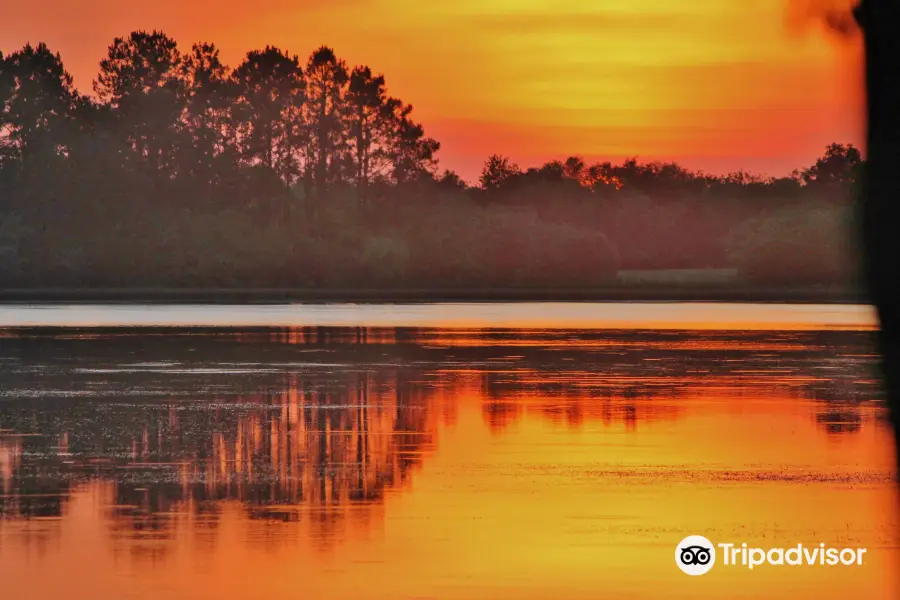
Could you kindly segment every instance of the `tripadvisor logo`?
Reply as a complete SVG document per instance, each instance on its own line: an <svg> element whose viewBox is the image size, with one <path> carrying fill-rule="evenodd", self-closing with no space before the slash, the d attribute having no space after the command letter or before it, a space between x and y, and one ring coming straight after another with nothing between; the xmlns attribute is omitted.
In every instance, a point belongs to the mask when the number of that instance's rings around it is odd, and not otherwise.
<svg viewBox="0 0 900 600"><path fill-rule="evenodd" d="M676 547L675 556L676 565L686 574L693 576L707 574L716 563L718 554L722 566L741 566L751 570L762 565L779 566L861 566L867 549L863 548L839 548L829 547L822 543L812 546L797 545L764 549L746 544L724 543L714 544L704 536L692 535L683 539Z"/></svg>
<svg viewBox="0 0 900 600"><path fill-rule="evenodd" d="M683 539L676 548L675 557L676 563L683 572L689 575L694 576L706 574L716 563L716 553L715 546L707 538L697 535L692 535Z"/></svg>

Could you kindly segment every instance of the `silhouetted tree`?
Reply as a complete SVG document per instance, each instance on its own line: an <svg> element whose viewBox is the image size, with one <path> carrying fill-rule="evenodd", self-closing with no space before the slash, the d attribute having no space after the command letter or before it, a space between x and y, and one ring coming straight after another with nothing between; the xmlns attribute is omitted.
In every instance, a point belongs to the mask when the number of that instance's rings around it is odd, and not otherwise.
<svg viewBox="0 0 900 600"><path fill-rule="evenodd" d="M804 170L801 174L802 179L807 185L822 186L850 186L858 181L863 162L860 151L851 144L844 144L832 143L826 149L825 154L821 157L810 167Z"/></svg>
<svg viewBox="0 0 900 600"><path fill-rule="evenodd" d="M612 164L608 161L591 165L588 169L586 180L586 185L596 192L607 193L618 191L623 185L619 177L614 171Z"/></svg>
<svg viewBox="0 0 900 600"><path fill-rule="evenodd" d="M116 38L100 64L100 72L93 87L100 101L112 109L113 120L117 129L128 141L138 161L165 176L174 175L177 169L176 157L181 135L184 88L182 76L182 57L174 40L161 32L136 31L125 38Z"/></svg>
<svg viewBox="0 0 900 600"><path fill-rule="evenodd" d="M344 61L338 59L332 49L322 46L311 55L306 66L307 87L306 117L310 132L308 157L310 161L306 171L307 191L313 191L317 199L323 198L330 184L341 176L347 140L343 127L342 118L345 113L345 98L349 77Z"/></svg>
<svg viewBox="0 0 900 600"><path fill-rule="evenodd" d="M479 181L482 188L486 191L496 191L515 177L521 174L520 168L507 157L496 154L489 157L483 168Z"/></svg>
<svg viewBox="0 0 900 600"><path fill-rule="evenodd" d="M566 176L566 166L563 162L556 160L546 163L536 170L536 174L543 180L548 181L562 181Z"/></svg>
<svg viewBox="0 0 900 600"><path fill-rule="evenodd" d="M387 102L387 94L384 75L373 76L370 67L359 66L355 68L350 76L347 94L347 123L351 141L349 149L354 179L360 201L365 201L366 189L374 173L381 173L384 164L390 161L385 137L388 133L384 121Z"/></svg>
<svg viewBox="0 0 900 600"><path fill-rule="evenodd" d="M455 171L449 170L445 170L437 180L438 184L442 187L450 190L459 191L464 191L468 187L465 181Z"/></svg>
<svg viewBox="0 0 900 600"><path fill-rule="evenodd" d="M568 158L563 165L564 176L570 179L581 183L586 173L586 166L583 159L578 156L573 156Z"/></svg>
<svg viewBox="0 0 900 600"><path fill-rule="evenodd" d="M304 100L305 82L298 57L274 47L267 46L263 51L251 51L233 73L236 100L235 119L237 125L238 145L243 163L250 166L260 165L275 173L288 185L294 182L302 170L300 161L304 145L308 138L303 119L302 109Z"/></svg>
<svg viewBox="0 0 900 600"><path fill-rule="evenodd" d="M232 114L236 89L229 70L221 61L218 48L214 44L199 43L192 45L191 52L184 57L182 68L185 90L185 105L184 120L186 129L191 141L184 156L184 169L207 184L218 184L237 161L239 150L237 144L237 127Z"/></svg>
<svg viewBox="0 0 900 600"><path fill-rule="evenodd" d="M398 100L392 99L386 107L389 112L388 121L392 126L392 141L390 154L392 159L393 167L391 175L395 183L402 183L412 181L422 176L432 175L437 163L435 156L440 147L440 143L433 139L425 137L423 127L411 119L412 105L405 105Z"/></svg>
<svg viewBox="0 0 900 600"><path fill-rule="evenodd" d="M0 160L7 164L11 161L18 162L25 166L36 161L44 163L67 153L74 127L73 114L78 98L71 75L65 70L60 55L52 53L43 42L36 47L28 45L4 58L0 57Z"/></svg>

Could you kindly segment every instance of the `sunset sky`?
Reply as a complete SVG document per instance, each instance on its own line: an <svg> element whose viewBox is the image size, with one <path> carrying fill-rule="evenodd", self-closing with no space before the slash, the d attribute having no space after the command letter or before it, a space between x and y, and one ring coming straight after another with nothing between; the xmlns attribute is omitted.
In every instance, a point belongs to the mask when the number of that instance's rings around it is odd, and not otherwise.
<svg viewBox="0 0 900 600"><path fill-rule="evenodd" d="M785 0L569 0L456 0L441 3L422 0L310 0L204 1L37 0L5 5L0 26L0 48L7 53L28 42L45 41L62 55L80 90L89 91L99 62L112 38L135 29L162 29L187 49L194 41L215 41L229 66L237 65L245 51L273 44L305 57L318 45L330 45L351 66L363 63L386 75L390 93L412 103L428 134L442 141L441 164L474 181L487 154L503 153L524 167L578 153L590 161L638 156L643 159L674 159L689 167L720 173L741 168L779 176L811 162L832 141L860 143L862 131L858 43L836 43L814 28L801 32L787 25Z"/></svg>

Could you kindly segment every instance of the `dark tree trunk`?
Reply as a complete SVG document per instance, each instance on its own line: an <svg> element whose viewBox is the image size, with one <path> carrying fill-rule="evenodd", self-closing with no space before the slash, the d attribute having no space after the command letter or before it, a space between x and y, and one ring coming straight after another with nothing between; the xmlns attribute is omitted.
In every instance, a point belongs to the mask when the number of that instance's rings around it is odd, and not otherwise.
<svg viewBox="0 0 900 600"><path fill-rule="evenodd" d="M900 172L900 45L900 4L895 0L862 0L855 15L864 32L866 60L866 82L868 121L867 142L867 158L862 205L863 238L867 281L871 300L877 309L881 325L879 341L888 402L896 440L900 434ZM897 444L897 458L900 465L900 444Z"/></svg>

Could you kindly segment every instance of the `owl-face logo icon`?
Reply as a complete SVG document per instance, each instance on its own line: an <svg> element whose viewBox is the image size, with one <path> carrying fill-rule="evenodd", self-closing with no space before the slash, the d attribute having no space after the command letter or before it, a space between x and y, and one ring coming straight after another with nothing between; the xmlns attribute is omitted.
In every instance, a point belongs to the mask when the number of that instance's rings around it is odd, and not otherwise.
<svg viewBox="0 0 900 600"><path fill-rule="evenodd" d="M677 566L685 573L692 576L702 575L708 572L715 564L715 547L712 542L703 536L692 535L683 539L676 548L675 559Z"/></svg>

